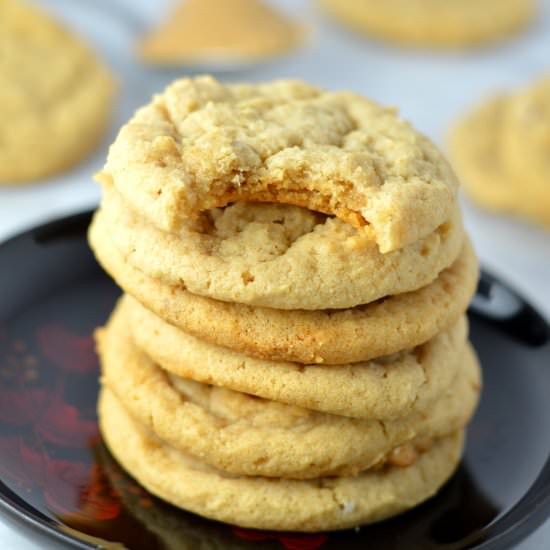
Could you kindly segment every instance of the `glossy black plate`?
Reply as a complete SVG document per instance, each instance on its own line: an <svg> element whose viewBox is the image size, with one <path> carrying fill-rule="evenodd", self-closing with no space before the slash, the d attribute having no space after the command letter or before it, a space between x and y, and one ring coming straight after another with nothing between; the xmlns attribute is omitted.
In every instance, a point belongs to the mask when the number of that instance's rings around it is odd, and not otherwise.
<svg viewBox="0 0 550 550"><path fill-rule="evenodd" d="M472 338L482 360L485 382L482 402L470 430L465 459L458 472L437 497L405 515L377 525L339 533L308 535L261 532L231 527L176 510L149 495L119 468L102 444L97 429L95 410L98 370L92 337L94 329L105 321L119 292L97 266L86 244L85 236L90 213L42 226L0 245L0 512L40 541L41 547L66 545L76 548L112 547L116 542L134 550L202 548L311 550L319 548L415 549L510 548L539 526L550 514L550 350L547 325L537 313L503 285L488 276L483 279L471 317Z"/></svg>

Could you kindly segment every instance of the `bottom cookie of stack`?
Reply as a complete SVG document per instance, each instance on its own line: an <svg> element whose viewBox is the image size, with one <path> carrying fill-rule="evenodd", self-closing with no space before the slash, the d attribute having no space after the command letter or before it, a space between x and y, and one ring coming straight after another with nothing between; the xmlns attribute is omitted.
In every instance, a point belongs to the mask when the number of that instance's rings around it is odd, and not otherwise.
<svg viewBox="0 0 550 550"><path fill-rule="evenodd" d="M431 449L420 455L417 461L409 467L388 466L363 472L357 476L296 480L231 475L211 467L165 444L145 427L134 420L114 395L108 389L103 389L100 398L99 409L101 430L109 448L121 465L142 485L153 494L177 506L209 518L250 528L307 532L342 529L383 520L413 507L434 495L453 473L460 461L465 433L461 431L435 441Z"/></svg>

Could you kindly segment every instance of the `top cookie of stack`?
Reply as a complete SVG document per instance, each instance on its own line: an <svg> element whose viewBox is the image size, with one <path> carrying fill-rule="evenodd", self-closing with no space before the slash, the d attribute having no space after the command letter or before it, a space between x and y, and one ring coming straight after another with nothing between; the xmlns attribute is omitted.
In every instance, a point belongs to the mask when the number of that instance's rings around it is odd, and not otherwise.
<svg viewBox="0 0 550 550"><path fill-rule="evenodd" d="M141 225L145 242L133 262L146 262L147 246L158 246L161 240L175 258L154 258L160 273L167 281L175 279L194 293L223 300L287 309L316 309L352 307L392 293L414 290L430 282L457 257L460 220L456 212L457 183L448 165L433 145L390 111L351 93L329 93L298 82L224 86L207 77L176 82L126 124L112 148L101 180L135 215L126 215L124 227L132 230ZM238 238L245 222L237 214L201 213L236 201L274 202L296 205L337 217L332 221L293 209L248 213L248 223L259 225ZM272 228L276 217L285 217L278 235L263 235L267 248L254 251L255 258L247 260L239 247L260 236L266 223ZM385 282L376 281L402 261L412 265L421 253L427 256L422 266L404 267L392 288L369 289ZM309 285L299 283L282 289L277 275L295 276L287 268L297 260L304 265ZM329 292L325 276L319 285L317 269L330 273L341 271L343 260L350 280L329 282ZM314 255L320 244L345 248L327 257L330 267ZM310 285L324 296L306 298ZM215 280L217 270L226 264L223 281ZM220 248L220 241L229 239L233 246ZM363 257L350 269L349 261L357 260L357 252ZM345 291L349 284L364 289ZM296 277L305 273L296 269ZM366 286L365 271L370 278Z"/></svg>
<svg viewBox="0 0 550 550"><path fill-rule="evenodd" d="M389 517L431 496L450 476L460 457L463 434L479 395L479 370L468 343L464 314L477 282L477 261L462 226L455 176L438 150L396 114L354 94L325 92L306 84L287 81L256 85L223 85L208 77L176 82L144 108L121 130L99 179L104 189L103 201L90 230L90 241L99 260L127 294L98 338L103 370L100 422L108 446L127 469L152 492L179 506L222 521L257 528L312 531L347 527Z"/></svg>

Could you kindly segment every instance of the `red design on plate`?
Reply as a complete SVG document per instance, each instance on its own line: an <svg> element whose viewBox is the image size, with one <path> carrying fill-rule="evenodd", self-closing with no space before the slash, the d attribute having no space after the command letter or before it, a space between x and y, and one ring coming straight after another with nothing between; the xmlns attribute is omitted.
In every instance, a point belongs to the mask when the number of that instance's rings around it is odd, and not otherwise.
<svg viewBox="0 0 550 550"><path fill-rule="evenodd" d="M283 533L251 530L234 527L233 531L236 536L244 540L257 542L262 541L278 541L286 550L317 550L328 540L328 536L324 534L306 535L301 535L289 533Z"/></svg>
<svg viewBox="0 0 550 550"><path fill-rule="evenodd" d="M65 403L55 395L53 397L45 409L43 415L36 425L36 430L46 441L50 443L67 447L85 447L89 446L91 441L99 436L97 422L88 420L82 418L79 411L76 407Z"/></svg>
<svg viewBox="0 0 550 550"><path fill-rule="evenodd" d="M37 491L42 495L48 510L58 516L76 518L87 521L100 521L113 519L120 514L120 505L108 482L98 466L74 459L74 450L67 456L63 451L67 449L83 449L91 447L99 441L99 431L96 421L85 418L79 409L63 400L64 386L67 382L63 380L64 373L83 375L96 372L97 365L92 338L75 335L60 325L49 325L37 332L37 342L44 356L57 370L53 370L44 363L43 368L49 369L57 381L53 389L41 387L27 387L23 378L17 377L19 388L0 389L0 424L6 425L11 432L16 427L21 435L0 437L0 477L26 490Z"/></svg>
<svg viewBox="0 0 550 550"><path fill-rule="evenodd" d="M90 466L78 461L51 458L45 451L41 451L26 445L21 437L0 437L0 478L7 479L28 490L37 489L41 490L49 510L59 516L69 516L87 520L102 521L114 519L120 514L120 505L116 493L114 493L100 468L95 464Z"/></svg>
<svg viewBox="0 0 550 550"><path fill-rule="evenodd" d="M17 426L25 426L33 423L39 415L43 412L44 406L48 399L48 394L44 389L36 389L13 391L14 390L0 391L0 421L7 424Z"/></svg>
<svg viewBox="0 0 550 550"><path fill-rule="evenodd" d="M37 332L37 341L40 348L45 357L58 367L66 371L82 374L85 374L97 370L98 365L94 348L94 342L92 336L82 336L72 333L60 324L52 324L44 327Z"/></svg>
<svg viewBox="0 0 550 550"><path fill-rule="evenodd" d="M17 426L30 426L48 443L70 447L85 447L89 445L90 440L98 436L97 422L83 419L76 407L63 402L58 392L52 394L43 389L24 389L19 391L0 391L0 421L7 424Z"/></svg>
<svg viewBox="0 0 550 550"><path fill-rule="evenodd" d="M76 462L65 460L50 460L46 458L46 481L43 487L44 497L50 510L59 515L71 514L80 509L81 505L81 496L88 485L91 476L90 468L80 462Z"/></svg>
<svg viewBox="0 0 550 550"><path fill-rule="evenodd" d="M30 489L43 480L43 463L41 457L37 457L34 453L28 452L24 447L21 437L17 436L15 437L4 437L0 438L0 455L2 459L0 462L0 478L4 480L10 480L26 489Z"/></svg>
<svg viewBox="0 0 550 550"><path fill-rule="evenodd" d="M120 514L121 507L120 503L112 491L110 486L103 473L97 465L87 467L82 464L63 461L54 461L49 469L49 483L44 493L50 509L66 520L70 517L84 521L106 521L114 519Z"/></svg>

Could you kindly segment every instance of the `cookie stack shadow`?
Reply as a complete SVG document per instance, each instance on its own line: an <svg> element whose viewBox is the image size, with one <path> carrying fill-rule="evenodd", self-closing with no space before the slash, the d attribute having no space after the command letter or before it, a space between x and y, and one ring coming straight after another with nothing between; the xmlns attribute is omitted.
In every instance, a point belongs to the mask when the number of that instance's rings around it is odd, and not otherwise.
<svg viewBox="0 0 550 550"><path fill-rule="evenodd" d="M316 531L342 529L378 521L405 511L434 495L454 472L462 455L465 429L478 403L481 382L478 363L468 340L465 312L477 283L478 262L463 228L458 205L451 209L450 217L429 234L383 255L369 227L357 228L337 218L287 204L240 202L206 211L171 233L157 226L119 192L115 174L102 173L103 200L90 229L90 242L100 263L125 292L106 327L97 331L102 370L102 387L99 406L101 430L108 446L118 462L150 492L176 506L213 519L250 528L293 531Z"/></svg>

